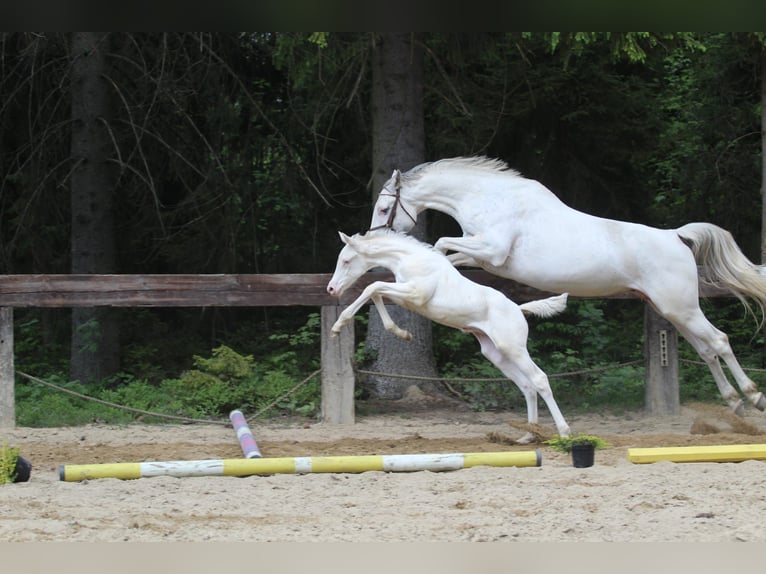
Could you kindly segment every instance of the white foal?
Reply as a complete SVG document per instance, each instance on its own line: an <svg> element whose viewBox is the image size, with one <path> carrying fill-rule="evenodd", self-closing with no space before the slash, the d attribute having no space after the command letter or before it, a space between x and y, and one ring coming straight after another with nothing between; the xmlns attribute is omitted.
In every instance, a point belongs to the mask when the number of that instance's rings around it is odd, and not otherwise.
<svg viewBox="0 0 766 574"><path fill-rule="evenodd" d="M567 294L518 305L495 289L472 282L455 269L447 257L430 246L411 237L389 230L380 230L350 237L340 232L340 237L345 244L338 257L336 268L326 290L338 298L365 273L375 267L383 267L393 272L396 282L376 281L367 286L359 297L343 310L331 331L336 335L369 299L375 304L385 328L400 338L411 339L411 334L395 324L386 310L383 298L439 323L473 334L479 341L482 354L519 387L525 397L529 424L538 423L537 394L543 398L561 436L569 436L570 430L553 396L547 376L532 360L527 349L528 326L524 312L545 317L558 313L565 309ZM519 442L530 442L534 436L528 432Z"/></svg>

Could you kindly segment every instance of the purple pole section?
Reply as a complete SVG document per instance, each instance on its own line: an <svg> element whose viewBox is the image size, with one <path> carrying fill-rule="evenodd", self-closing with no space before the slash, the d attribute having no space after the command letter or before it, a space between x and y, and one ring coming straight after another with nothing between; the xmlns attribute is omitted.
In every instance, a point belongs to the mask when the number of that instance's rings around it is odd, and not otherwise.
<svg viewBox="0 0 766 574"><path fill-rule="evenodd" d="M251 459L254 458L262 458L262 455L254 438L241 411L237 410L232 410L229 416L241 447L245 458Z"/></svg>

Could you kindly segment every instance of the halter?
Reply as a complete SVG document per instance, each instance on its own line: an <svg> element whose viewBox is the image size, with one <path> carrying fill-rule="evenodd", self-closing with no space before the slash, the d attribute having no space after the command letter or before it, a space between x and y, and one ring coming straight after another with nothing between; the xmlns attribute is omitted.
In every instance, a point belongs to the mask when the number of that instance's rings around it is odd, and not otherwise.
<svg viewBox="0 0 766 574"><path fill-rule="evenodd" d="M383 228L393 229L393 222L395 218L398 206L401 206L403 212L412 220L413 224L417 224L417 221L404 207L401 203L400 194L401 189L400 172L397 171L394 186L394 193L385 193L381 191L380 195L392 196L396 198L390 209L390 212L386 223L370 228L370 231L374 231Z"/></svg>

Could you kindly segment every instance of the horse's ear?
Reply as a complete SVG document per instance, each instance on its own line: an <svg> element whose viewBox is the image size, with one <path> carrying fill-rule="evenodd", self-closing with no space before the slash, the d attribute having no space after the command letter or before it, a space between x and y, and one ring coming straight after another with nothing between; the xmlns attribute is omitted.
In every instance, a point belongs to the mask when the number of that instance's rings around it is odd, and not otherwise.
<svg viewBox="0 0 766 574"><path fill-rule="evenodd" d="M396 189L400 186L401 175L401 171L399 169L395 169L392 176L394 183Z"/></svg>
<svg viewBox="0 0 766 574"><path fill-rule="evenodd" d="M348 244L350 239L350 237L341 231L338 232L341 239L344 244Z"/></svg>

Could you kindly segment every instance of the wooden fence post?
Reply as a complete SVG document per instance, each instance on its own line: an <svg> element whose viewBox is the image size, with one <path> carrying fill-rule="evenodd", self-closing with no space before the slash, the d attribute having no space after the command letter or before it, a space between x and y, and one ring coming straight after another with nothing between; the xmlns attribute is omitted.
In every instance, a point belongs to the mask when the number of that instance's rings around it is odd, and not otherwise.
<svg viewBox="0 0 766 574"><path fill-rule="evenodd" d="M355 381L353 363L355 338L353 321L346 326L337 337L330 337L330 330L342 310L341 306L321 306L321 415L324 422L332 424L353 424L355 420L355 405L354 401Z"/></svg>
<svg viewBox="0 0 766 574"><path fill-rule="evenodd" d="M674 326L668 321L657 313L650 305L646 303L644 318L645 393L645 408L647 413L653 415L674 415L680 412L678 350L678 334Z"/></svg>
<svg viewBox="0 0 766 574"><path fill-rule="evenodd" d="M14 355L13 324L13 307L1 307L0 312L0 428L15 428L15 378Z"/></svg>

